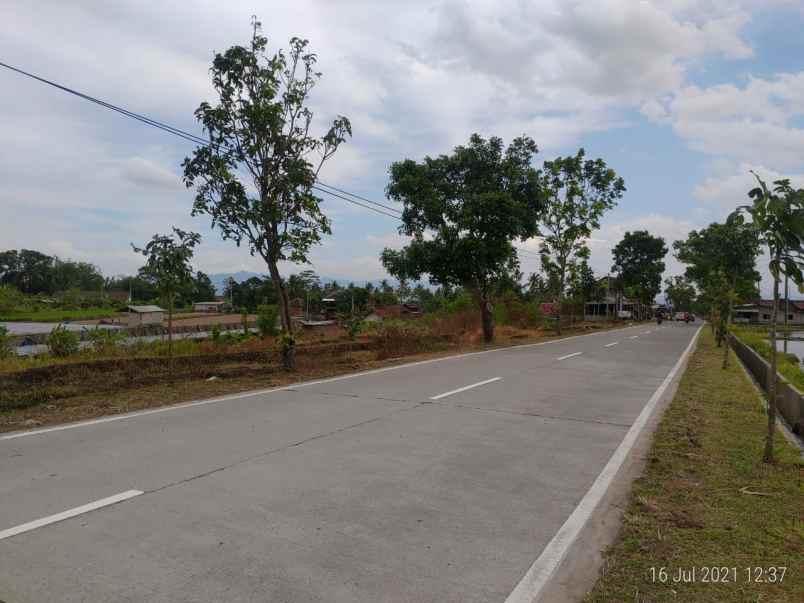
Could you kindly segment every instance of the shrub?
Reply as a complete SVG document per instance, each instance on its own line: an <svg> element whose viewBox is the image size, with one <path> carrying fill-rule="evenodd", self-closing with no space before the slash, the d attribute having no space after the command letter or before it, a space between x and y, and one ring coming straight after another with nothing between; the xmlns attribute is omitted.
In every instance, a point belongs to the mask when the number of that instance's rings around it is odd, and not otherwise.
<svg viewBox="0 0 804 603"><path fill-rule="evenodd" d="M64 326L60 324L53 329L47 339L47 343L52 354L57 357L66 357L77 353L79 349L79 337L77 333L67 330Z"/></svg>
<svg viewBox="0 0 804 603"><path fill-rule="evenodd" d="M11 357L14 353L12 342L12 338L8 330L5 326L0 326L0 358L6 358Z"/></svg>
<svg viewBox="0 0 804 603"><path fill-rule="evenodd" d="M278 334L277 324L279 315L277 305L261 305L258 307L257 326L261 338L274 337Z"/></svg>
<svg viewBox="0 0 804 603"><path fill-rule="evenodd" d="M87 338L93 350L99 353L109 353L120 347L126 341L126 336L125 332L114 329L108 329L97 327L87 331Z"/></svg>
<svg viewBox="0 0 804 603"><path fill-rule="evenodd" d="M426 350L432 345L432 336L429 330L425 327L412 322L399 320L400 321L387 320L373 327L374 334L378 341L378 358L383 359Z"/></svg>
<svg viewBox="0 0 804 603"><path fill-rule="evenodd" d="M210 330L211 338L214 343L219 343L221 339L221 327L220 323L216 323L212 325Z"/></svg>

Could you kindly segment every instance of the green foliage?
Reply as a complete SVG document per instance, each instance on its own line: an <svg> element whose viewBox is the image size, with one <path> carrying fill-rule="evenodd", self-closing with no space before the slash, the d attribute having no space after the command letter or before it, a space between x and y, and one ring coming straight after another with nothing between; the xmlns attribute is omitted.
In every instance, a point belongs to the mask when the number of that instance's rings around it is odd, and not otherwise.
<svg viewBox="0 0 804 603"><path fill-rule="evenodd" d="M211 326L210 333L211 338L214 343L220 343L222 329L220 323L216 323Z"/></svg>
<svg viewBox="0 0 804 603"><path fill-rule="evenodd" d="M0 314L4 315L27 308L28 304L28 298L15 287L11 285L3 284L5 285L0 285Z"/></svg>
<svg viewBox="0 0 804 603"><path fill-rule="evenodd" d="M672 307L677 311L683 311L687 312L692 311L696 293L695 288L685 276L675 276L665 280L665 297Z"/></svg>
<svg viewBox="0 0 804 603"><path fill-rule="evenodd" d="M80 339L78 334L68 330L62 325L58 325L52 330L47 339L47 344L52 354L57 357L66 357L76 354L79 350L79 343Z"/></svg>
<svg viewBox="0 0 804 603"><path fill-rule="evenodd" d="M261 305L258 307L257 326L261 338L274 337L278 334L278 329L277 325L279 317L279 312L276 305Z"/></svg>
<svg viewBox="0 0 804 603"><path fill-rule="evenodd" d="M14 353L12 342L12 338L7 327L0 325L0 358L6 358L11 357Z"/></svg>
<svg viewBox="0 0 804 603"><path fill-rule="evenodd" d="M381 255L382 263L389 272L400 280L419 280L425 273L433 284L466 287L478 292L486 342L493 338L490 298L498 283L519 268L514 242L536 235L543 204L537 173L530 163L537 152L536 144L528 137L517 138L505 149L500 138L493 137L487 140L474 133L467 146L456 147L451 155L442 155L436 158L426 157L421 163L409 160L394 163L390 168L389 198L404 205L400 233L413 237L410 244L400 251L385 248Z"/></svg>
<svg viewBox="0 0 804 603"><path fill-rule="evenodd" d="M164 297L172 301L179 290L193 281L193 271L190 262L195 249L202 237L196 233L184 231L174 227L172 235L154 235L144 248L138 248L132 245L135 252L143 255L147 261L140 271L140 275L154 284L158 292Z"/></svg>
<svg viewBox="0 0 804 603"><path fill-rule="evenodd" d="M690 232L685 240L677 241L673 245L676 257L686 265L685 272L686 280L696 285L704 302L711 309L716 304L724 315L729 297L733 296L738 300L746 300L758 296L757 282L761 278L755 267L759 251L759 240L755 229L746 227L742 218L732 216L724 223L712 223L707 228ZM667 289L672 293L680 293L685 297L686 291L675 289Z"/></svg>
<svg viewBox="0 0 804 603"><path fill-rule="evenodd" d="M662 275L665 269L664 257L667 255L668 249L663 238L654 236L645 230L630 232L626 232L623 238L613 249L614 265L612 269L617 274L622 286L627 289L631 289L643 304L652 304L661 289Z"/></svg>
<svg viewBox="0 0 804 603"><path fill-rule="evenodd" d="M624 181L602 159L585 160L585 149L580 149L575 156L561 157L544 163L544 169L540 174L541 187L546 199L546 210L542 219L541 233L543 237L540 249L542 271L556 282L559 300L564 296L568 273L577 270L577 262L585 263L590 253L586 243L592 232L600 227L600 220L604 213L614 207L625 191Z"/></svg>
<svg viewBox="0 0 804 603"><path fill-rule="evenodd" d="M38 251L22 249L0 252L0 284L11 285L20 291L29 294L52 294L70 289L99 292L104 286L104 279L98 268L91 263L62 260L54 256L49 256Z"/></svg>
<svg viewBox="0 0 804 603"><path fill-rule="evenodd" d="M114 329L108 329L99 327L86 331L86 337L89 342L91 347L96 353L107 354L124 345L127 338L125 331Z"/></svg>
<svg viewBox="0 0 804 603"><path fill-rule="evenodd" d="M365 324L363 320L358 317L350 317L341 321L341 325L347 336L350 340L355 340L360 333L364 330Z"/></svg>
<svg viewBox="0 0 804 603"><path fill-rule="evenodd" d="M266 263L278 293L283 330L293 333L286 288L277 266L280 260L306 264L311 247L320 242L321 236L330 233L330 222L320 210L320 199L311 192L320 169L352 132L347 117L338 116L321 139L313 136L313 113L307 105L310 92L322 75L314 69L318 58L307 49L308 41L293 37L287 53L281 50L269 58L265 53L269 41L261 33L261 25L255 18L249 47L235 46L215 55L211 70L213 87L218 97L217 105L202 102L195 113L212 144L200 147L183 163L185 184L196 189L193 215L208 214L224 239L247 244L251 253L259 255ZM319 160L314 166L308 159L317 155Z"/></svg>

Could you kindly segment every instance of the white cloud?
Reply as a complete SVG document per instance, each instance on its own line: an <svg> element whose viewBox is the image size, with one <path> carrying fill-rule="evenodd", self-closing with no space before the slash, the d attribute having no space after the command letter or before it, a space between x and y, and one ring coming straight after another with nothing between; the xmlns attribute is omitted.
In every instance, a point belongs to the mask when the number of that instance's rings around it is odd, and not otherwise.
<svg viewBox="0 0 804 603"><path fill-rule="evenodd" d="M752 170L769 185L776 180L784 178L790 179L793 186L804 187L804 174L784 174L761 165L752 164L743 162L737 165L727 164L722 164L715 168L715 172L694 188L693 193L694 197L704 203L714 206L718 212L724 214L729 212L739 205L751 203L747 193L757 185L756 178L751 174Z"/></svg>
<svg viewBox="0 0 804 603"><path fill-rule="evenodd" d="M804 129L794 126L795 119L804 115L804 71L796 73L782 73L766 79L751 77L744 86L725 84L703 88L686 85L661 103L656 100L650 101L642 107L644 114L655 121L672 124L674 131L694 149L718 157L724 157L741 162L753 162L760 156L763 162L777 170L800 169L804 167Z"/></svg>

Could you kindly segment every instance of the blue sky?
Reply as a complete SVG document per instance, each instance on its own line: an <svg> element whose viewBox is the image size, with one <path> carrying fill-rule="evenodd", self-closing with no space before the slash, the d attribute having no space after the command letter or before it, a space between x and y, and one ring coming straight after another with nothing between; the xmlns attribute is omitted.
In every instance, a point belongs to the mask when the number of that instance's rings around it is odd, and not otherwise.
<svg viewBox="0 0 804 603"><path fill-rule="evenodd" d="M248 40L250 15L257 13L272 44L284 46L293 34L309 38L324 76L312 99L318 126L322 131L336 113L351 118L355 136L323 171L323 181L383 202L388 165L397 160L447 152L475 132L509 139L525 132L540 146L539 162L584 148L589 156L602 157L624 177L628 191L590 241L593 268L602 275L611 267L610 250L627 230L645 228L671 241L724 216L746 198L752 168L770 179L785 175L804 187L804 16L801 2L777 0L639 2L635 0L567 1L416 1L405 3L369 3L358 0L257 3L247 2L182 4L124 1L106 5L87 2L1 2L2 60L185 129L198 131L191 112L211 94L207 71L213 52ZM193 194L181 185L179 163L193 148L187 143L6 71L0 71L0 133L5 143L0 149L0 202L9 218L0 223L1 248L27 247L98 264L108 274L133 272L140 262L129 246L176 225L204 234L196 265L207 272L247 270L265 272L261 262L210 230L206 219L189 217ZM377 257L383 247L403 245L392 220L329 198L324 205L335 231L312 255L315 270L324 275L363 280L385 276ZM538 261L527 255L521 259L525 273L536 270ZM668 256L668 275L680 273L681 267ZM525 244L535 252L537 240Z"/></svg>

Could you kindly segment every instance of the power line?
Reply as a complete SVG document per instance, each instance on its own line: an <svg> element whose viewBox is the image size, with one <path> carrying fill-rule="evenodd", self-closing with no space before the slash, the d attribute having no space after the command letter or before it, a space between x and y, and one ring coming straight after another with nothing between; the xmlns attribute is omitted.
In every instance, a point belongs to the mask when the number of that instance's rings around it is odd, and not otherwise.
<svg viewBox="0 0 804 603"><path fill-rule="evenodd" d="M212 146L212 142L202 137L141 114L129 110L42 77L0 61L0 66L20 74L108 109L199 145ZM401 212L395 208L317 180L317 184L310 188L322 192L382 215L401 221ZM521 247L515 246L518 251L534 256L539 257L536 253ZM363 201L371 205L364 204L354 199Z"/></svg>

